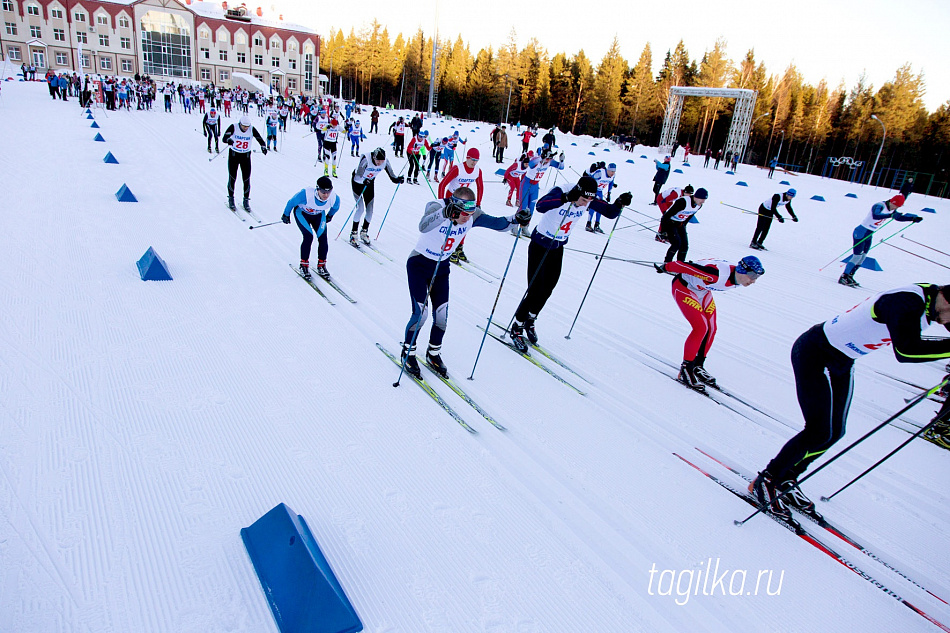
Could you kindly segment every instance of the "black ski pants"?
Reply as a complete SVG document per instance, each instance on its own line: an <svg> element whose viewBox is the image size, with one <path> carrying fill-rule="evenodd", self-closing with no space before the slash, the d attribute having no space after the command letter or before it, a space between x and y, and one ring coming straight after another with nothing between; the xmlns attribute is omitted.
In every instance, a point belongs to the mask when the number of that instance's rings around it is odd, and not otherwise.
<svg viewBox="0 0 950 633"><path fill-rule="evenodd" d="M562 270L563 248L559 247L548 250L533 240L529 243L528 252L527 279L529 284L526 294L519 305L515 313L515 319L522 323L530 319L535 319L547 302L558 282Z"/></svg>
<svg viewBox="0 0 950 633"><path fill-rule="evenodd" d="M229 175L228 184L228 198L233 198L238 167L240 167L243 179L243 191L245 199L249 198L251 169L251 163L250 152L237 153L233 149L229 151L228 168Z"/></svg>
<svg viewBox="0 0 950 633"><path fill-rule="evenodd" d="M761 205L758 209L758 218L756 228L751 242L762 244L769 232L773 219L772 211Z"/></svg>
<svg viewBox="0 0 950 633"><path fill-rule="evenodd" d="M669 221L666 233L670 243L670 246L663 261L670 262L676 257L677 261L685 261L689 245L686 227L686 222Z"/></svg>

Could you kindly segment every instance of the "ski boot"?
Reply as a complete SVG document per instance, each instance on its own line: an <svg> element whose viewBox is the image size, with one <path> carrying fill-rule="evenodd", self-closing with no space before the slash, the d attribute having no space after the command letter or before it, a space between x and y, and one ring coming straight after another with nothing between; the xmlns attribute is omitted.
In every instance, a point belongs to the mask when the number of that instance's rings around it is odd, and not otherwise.
<svg viewBox="0 0 950 633"><path fill-rule="evenodd" d="M604 232L601 228L599 223L595 223L593 230L593 232L601 234L604 234Z"/></svg>
<svg viewBox="0 0 950 633"><path fill-rule="evenodd" d="M759 250L760 248L757 242L753 241L751 241L749 247L750 249Z"/></svg>
<svg viewBox="0 0 950 633"><path fill-rule="evenodd" d="M655 241L662 243L669 243L669 240L666 233L662 232L658 232L655 236Z"/></svg>
<svg viewBox="0 0 950 633"><path fill-rule="evenodd" d="M532 345L536 345L539 339L535 327L535 317L530 314L524 323L524 331L528 340Z"/></svg>
<svg viewBox="0 0 950 633"><path fill-rule="evenodd" d="M405 363L405 371L420 381L422 379L422 375L415 353L415 346L404 343L401 351L400 360Z"/></svg>
<svg viewBox="0 0 950 633"><path fill-rule="evenodd" d="M529 346L524 336L524 325L516 320L513 321L509 330L509 336L515 349L523 354L528 353Z"/></svg>
<svg viewBox="0 0 950 633"><path fill-rule="evenodd" d="M332 175L334 178L338 177L337 172L337 171L335 163L332 167Z"/></svg>
<svg viewBox="0 0 950 633"><path fill-rule="evenodd" d="M431 369L443 377L448 379L448 373L447 368L442 361L440 353L442 345L436 346L430 344L427 350L426 356L426 360Z"/></svg>
<svg viewBox="0 0 950 633"><path fill-rule="evenodd" d="M713 388L717 388L718 386L715 378L708 373L702 365L695 365L692 370L693 376L700 382Z"/></svg>
<svg viewBox="0 0 950 633"><path fill-rule="evenodd" d="M514 206L509 198L506 202L506 206L512 207Z"/></svg>
<svg viewBox="0 0 950 633"><path fill-rule="evenodd" d="M784 495L783 500L786 504L818 520L822 518L816 510L815 504L802 492L796 479L789 479L777 486L777 490L781 491Z"/></svg>
<svg viewBox="0 0 950 633"><path fill-rule="evenodd" d="M210 155L212 152L211 148L212 147L208 146L207 150Z"/></svg>
<svg viewBox="0 0 950 633"><path fill-rule="evenodd" d="M244 210L248 212L252 211L251 210L249 203L249 198L245 197L242 204Z"/></svg>
<svg viewBox="0 0 950 633"><path fill-rule="evenodd" d="M860 287L860 285L854 280L853 276L843 272L839 278L838 283L849 287Z"/></svg>
<svg viewBox="0 0 950 633"><path fill-rule="evenodd" d="M329 176L329 167L325 162L324 169L324 176Z"/></svg>
<svg viewBox="0 0 950 633"><path fill-rule="evenodd" d="M351 245L358 248L360 243L358 237L357 231L352 231L349 237L349 241Z"/></svg>
<svg viewBox="0 0 950 633"><path fill-rule="evenodd" d="M228 199L227 203L228 207L231 211L236 211L236 207L235 202L233 196L229 196Z"/></svg>
<svg viewBox="0 0 950 633"><path fill-rule="evenodd" d="M787 521L792 519L791 513L777 491L771 474L767 471L762 471L752 483L748 487L749 492L752 493L759 505L762 509L771 513L781 519Z"/></svg>
<svg viewBox="0 0 950 633"><path fill-rule="evenodd" d="M370 239L368 235L368 229L364 227L360 232L359 235L360 240L366 245L370 245L371 243Z"/></svg>
<svg viewBox="0 0 950 633"><path fill-rule="evenodd" d="M301 260L299 268L300 272L304 279L309 281L311 278L309 267L309 262L306 260Z"/></svg>
<svg viewBox="0 0 950 633"><path fill-rule="evenodd" d="M327 269L325 260L318 260L317 269L317 274L324 279L328 281L330 280L330 274Z"/></svg>
<svg viewBox="0 0 950 633"><path fill-rule="evenodd" d="M683 361L678 375L677 380L686 386L699 392L706 393L705 385L695 376L693 364L689 361Z"/></svg>
<svg viewBox="0 0 950 633"><path fill-rule="evenodd" d="M594 229L590 221L589 220L586 224L585 230L588 232L594 232Z"/></svg>
<svg viewBox="0 0 950 633"><path fill-rule="evenodd" d="M464 252L462 243L454 253L456 255L459 262L467 262L469 261L467 257Z"/></svg>

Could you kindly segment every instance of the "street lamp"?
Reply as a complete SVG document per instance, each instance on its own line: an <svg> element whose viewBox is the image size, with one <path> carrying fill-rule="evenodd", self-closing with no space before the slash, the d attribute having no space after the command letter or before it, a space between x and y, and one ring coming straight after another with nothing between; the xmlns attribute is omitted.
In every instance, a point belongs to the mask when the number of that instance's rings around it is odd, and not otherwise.
<svg viewBox="0 0 950 633"><path fill-rule="evenodd" d="M883 123L876 115L872 114L870 118L879 122L882 126L883 131L881 143L873 166L867 182L870 185L878 163L883 147L886 136L886 128Z"/></svg>

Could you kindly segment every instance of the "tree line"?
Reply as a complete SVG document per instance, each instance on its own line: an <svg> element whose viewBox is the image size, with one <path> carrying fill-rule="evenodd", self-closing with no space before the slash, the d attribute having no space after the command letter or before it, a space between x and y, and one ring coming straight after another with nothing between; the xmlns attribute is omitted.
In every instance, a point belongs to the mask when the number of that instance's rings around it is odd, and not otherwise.
<svg viewBox="0 0 950 633"><path fill-rule="evenodd" d="M439 41L436 59L436 110L457 118L528 124L598 137L635 136L645 145L657 145L671 86L747 88L758 91L746 163L763 164L774 158L798 171L822 174L828 157L848 157L864 162L862 181L866 181L881 144L883 125L887 129L875 179L882 186L916 173L915 191L948 196L947 177L950 160L950 100L930 114L923 105L924 77L906 64L897 69L893 78L876 88L863 77L850 90L842 83L832 88L823 80L816 85L808 84L792 63L782 72L770 72L751 49L737 62L729 58L722 38L696 62L682 41L665 54L658 73L653 76L653 50L648 42L634 65L622 56L617 37L597 64L581 50L571 56L561 51L552 55L534 38L519 50L514 29L503 46L473 50L460 38ZM390 105L420 111L427 110L433 41L421 29L408 39L400 33L394 38L375 20L359 31L332 30L322 43L321 72L331 77L332 92L347 99L378 106ZM735 101L722 98L688 98L684 104L678 140L696 153L724 147ZM833 176L848 179L858 175L845 167L834 170Z"/></svg>

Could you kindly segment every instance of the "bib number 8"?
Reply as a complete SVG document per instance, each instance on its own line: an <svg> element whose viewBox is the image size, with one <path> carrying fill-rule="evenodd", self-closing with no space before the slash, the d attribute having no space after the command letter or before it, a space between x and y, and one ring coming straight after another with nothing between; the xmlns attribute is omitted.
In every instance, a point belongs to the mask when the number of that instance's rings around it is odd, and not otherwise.
<svg viewBox="0 0 950 633"><path fill-rule="evenodd" d="M443 248L443 251L446 252L451 251L454 246L454 242L457 240L454 238L448 238Z"/></svg>

